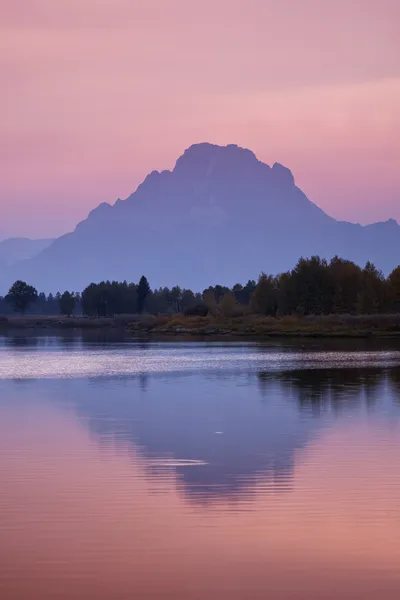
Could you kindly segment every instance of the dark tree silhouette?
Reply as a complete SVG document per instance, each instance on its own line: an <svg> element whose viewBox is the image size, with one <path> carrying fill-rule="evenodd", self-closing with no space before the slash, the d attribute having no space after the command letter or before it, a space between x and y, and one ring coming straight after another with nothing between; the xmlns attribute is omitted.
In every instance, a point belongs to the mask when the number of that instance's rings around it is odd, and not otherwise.
<svg viewBox="0 0 400 600"><path fill-rule="evenodd" d="M251 298L251 307L252 311L259 314L263 314L271 316L275 316L277 311L278 303L278 296L277 283L274 277L262 273L260 276Z"/></svg>
<svg viewBox="0 0 400 600"><path fill-rule="evenodd" d="M393 310L400 311L400 266L395 269L392 272L389 276L388 281L389 286L388 293L390 305Z"/></svg>
<svg viewBox="0 0 400 600"><path fill-rule="evenodd" d="M90 316L105 317L111 317L117 314L131 314L135 312L136 308L136 304L137 292L135 284L129 284L125 281L121 283L114 281L108 281L97 284L91 283L82 293L81 300L82 310L83 314Z"/></svg>
<svg viewBox="0 0 400 600"><path fill-rule="evenodd" d="M145 307L146 298L147 298L150 292L150 286L148 281L146 277L142 276L137 287L137 312L142 313Z"/></svg>
<svg viewBox="0 0 400 600"><path fill-rule="evenodd" d="M309 258L300 258L296 265L291 271L275 276L262 273L257 282L250 280L244 285L237 283L231 288L217 284L207 288L201 293L175 286L151 290L147 279L143 275L138 284L114 281L105 281L89 284L81 294L37 294L36 290L22 281L16 281L6 297L0 297L0 314L8 315L13 311L35 315L82 314L95 317L111 317L146 312L156 315L174 314L181 313L194 316L206 315L232 317L253 314L281 317L287 315L307 316L336 314L341 315L367 315L400 312L400 265L387 278L371 263L367 263L363 269L351 261L336 256L329 262L316 255ZM75 299L73 307L70 295Z"/></svg>
<svg viewBox="0 0 400 600"><path fill-rule="evenodd" d="M59 297L59 303L60 313L69 317L73 314L75 306L76 300L74 294L69 292L70 291L66 291Z"/></svg>
<svg viewBox="0 0 400 600"><path fill-rule="evenodd" d="M24 314L30 305L34 303L37 300L38 296L37 290L23 281L18 280L13 284L8 293L5 299L7 303L8 303L12 306L14 311Z"/></svg>

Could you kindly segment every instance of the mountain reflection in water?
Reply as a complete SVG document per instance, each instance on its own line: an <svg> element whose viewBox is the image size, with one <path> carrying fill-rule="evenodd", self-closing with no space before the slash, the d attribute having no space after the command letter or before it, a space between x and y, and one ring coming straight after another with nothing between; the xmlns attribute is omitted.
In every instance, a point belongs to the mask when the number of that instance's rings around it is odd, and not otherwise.
<svg viewBox="0 0 400 600"><path fill-rule="evenodd" d="M127 600L134 597L143 600L263 600L267 597L279 600L351 600L355 598L397 600L400 594L400 477L400 354L394 344L384 344L381 350L367 344L303 344L174 343L123 341L114 338L16 336L0 341L0 598L10 600L88 600Z"/></svg>

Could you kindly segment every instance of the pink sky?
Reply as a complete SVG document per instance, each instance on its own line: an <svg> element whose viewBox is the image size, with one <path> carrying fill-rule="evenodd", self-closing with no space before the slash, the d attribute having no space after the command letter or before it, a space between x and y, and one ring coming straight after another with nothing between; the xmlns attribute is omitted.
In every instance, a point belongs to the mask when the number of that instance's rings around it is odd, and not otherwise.
<svg viewBox="0 0 400 600"><path fill-rule="evenodd" d="M171 168L185 148L196 142L235 143L252 149L260 159L270 164L278 160L291 168L300 187L315 202L334 217L365 223L400 216L400 0L107 0L0 0L2 14L0 26L0 165L0 238L11 235L48 236L70 231L98 203L126 197L151 169Z"/></svg>

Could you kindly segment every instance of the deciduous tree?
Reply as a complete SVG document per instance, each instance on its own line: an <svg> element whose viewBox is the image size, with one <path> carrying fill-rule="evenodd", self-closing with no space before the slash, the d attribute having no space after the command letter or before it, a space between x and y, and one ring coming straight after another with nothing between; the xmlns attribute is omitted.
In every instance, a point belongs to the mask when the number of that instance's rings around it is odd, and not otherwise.
<svg viewBox="0 0 400 600"><path fill-rule="evenodd" d="M76 300L75 295L66 290L60 297L59 301L60 313L69 317L73 314L75 306Z"/></svg>
<svg viewBox="0 0 400 600"><path fill-rule="evenodd" d="M14 311L24 314L30 305L36 301L38 297L38 292L34 287L29 285L24 281L18 280L11 287L5 299L13 308Z"/></svg>

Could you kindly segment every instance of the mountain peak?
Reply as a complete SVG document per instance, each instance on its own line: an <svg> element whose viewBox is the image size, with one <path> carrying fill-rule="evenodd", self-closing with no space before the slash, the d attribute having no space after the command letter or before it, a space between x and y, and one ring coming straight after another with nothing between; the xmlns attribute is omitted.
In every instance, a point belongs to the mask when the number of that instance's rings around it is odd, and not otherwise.
<svg viewBox="0 0 400 600"><path fill-rule="evenodd" d="M292 186L295 186L295 182L294 177L290 169L277 162L273 164L272 170L275 177L279 182L281 184Z"/></svg>
<svg viewBox="0 0 400 600"><path fill-rule="evenodd" d="M228 165L233 168L245 167L251 165L256 165L260 164L254 153L247 149L238 146L234 144L230 144L226 146L221 146L205 142L195 144L186 149L182 156L179 157L174 168L174 173L191 177L202 177L206 176L213 170L215 166L220 164Z"/></svg>
<svg viewBox="0 0 400 600"><path fill-rule="evenodd" d="M398 222L394 219L390 218L386 220L368 224L364 227L373 228L383 228L397 231L400 226Z"/></svg>
<svg viewBox="0 0 400 600"><path fill-rule="evenodd" d="M388 274L397 265L400 248L400 229L394 220L365 226L336 221L311 202L295 184L293 173L279 162L270 166L258 160L254 152L233 144L223 146L207 143L198 143L189 147L178 159L172 171L152 171L127 200L119 200L113 205L102 203L73 232L58 239L48 248L33 258L7 269L3 281L4 289L17 279L23 279L47 292L59 289L83 289L89 282L113 279L136 281L144 272L154 287L176 284L198 290L215 283L228 284L257 277L261 271L276 273L292 269L299 256L307 257L316 254L328 259L337 254L363 265L370 259Z"/></svg>
<svg viewBox="0 0 400 600"><path fill-rule="evenodd" d="M255 155L251 150L241 147L236 144L230 144L223 146L206 142L200 142L192 145L184 151L183 155L178 159L177 163L183 158L197 160L203 158L212 158L219 155L223 155L231 157L239 157L243 159L247 158L253 161L258 161Z"/></svg>
<svg viewBox="0 0 400 600"><path fill-rule="evenodd" d="M103 216L107 214L112 208L112 205L106 202L103 202L89 212L89 217L96 215L96 217Z"/></svg>

